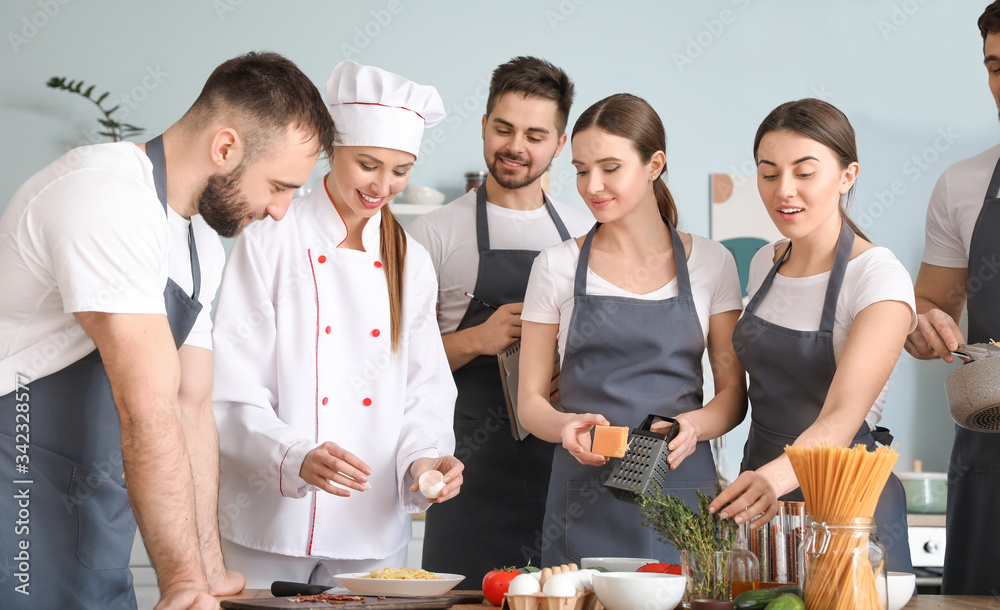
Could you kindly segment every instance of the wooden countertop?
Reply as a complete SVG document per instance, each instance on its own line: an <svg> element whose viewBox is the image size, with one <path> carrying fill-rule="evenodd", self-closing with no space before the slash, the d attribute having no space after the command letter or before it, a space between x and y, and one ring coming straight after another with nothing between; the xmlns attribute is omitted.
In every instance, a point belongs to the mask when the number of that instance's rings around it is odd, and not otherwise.
<svg viewBox="0 0 1000 610"><path fill-rule="evenodd" d="M977 609L1000 608L1000 599L989 596L954 596L921 595L913 597L903 610L917 610L978 608ZM221 600L232 599L266 599L272 597L268 590L247 590L238 595L218 598ZM456 609L489 609L496 610L496 607L484 601L480 604L470 605L458 605L452 607Z"/></svg>

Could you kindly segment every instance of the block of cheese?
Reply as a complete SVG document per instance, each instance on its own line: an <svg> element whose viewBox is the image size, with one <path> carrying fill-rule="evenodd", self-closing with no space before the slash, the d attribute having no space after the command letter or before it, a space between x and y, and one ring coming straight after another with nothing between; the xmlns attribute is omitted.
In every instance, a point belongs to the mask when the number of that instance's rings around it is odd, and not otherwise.
<svg viewBox="0 0 1000 610"><path fill-rule="evenodd" d="M595 426L592 452L604 456L618 458L624 457L628 444L628 434L629 430L627 427L609 426Z"/></svg>

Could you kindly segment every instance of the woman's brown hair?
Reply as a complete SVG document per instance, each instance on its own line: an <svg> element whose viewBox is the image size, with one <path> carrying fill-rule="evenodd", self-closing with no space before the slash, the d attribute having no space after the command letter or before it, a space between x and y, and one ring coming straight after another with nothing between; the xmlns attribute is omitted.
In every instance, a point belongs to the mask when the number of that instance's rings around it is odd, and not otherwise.
<svg viewBox="0 0 1000 610"><path fill-rule="evenodd" d="M845 114L831 104L815 98L808 98L782 104L770 112L759 127L755 136L753 148L754 160L758 161L758 149L763 136L770 132L783 130L793 132L820 143L832 150L838 158L842 169L846 169L852 163L858 162L858 155L854 130ZM846 211L853 199L856 181L846 195L841 197L839 207L841 216L854 233L867 241L871 241L850 218Z"/></svg>
<svg viewBox="0 0 1000 610"><path fill-rule="evenodd" d="M402 227L390 210L389 205L383 205L381 209L381 218L380 235L381 241L380 252L384 267L387 283L390 307L390 329L391 347L394 354L398 349L400 340L403 305L402 301L407 243L406 235Z"/></svg>
<svg viewBox="0 0 1000 610"><path fill-rule="evenodd" d="M648 163L656 151L666 151L666 136L662 122L653 108L643 99L630 94L619 93L600 100L585 110L574 125L572 136L591 127L597 127L609 133L629 140L633 146L643 164ZM660 213L676 228L678 221L677 207L665 182L667 169L665 164L653 186Z"/></svg>

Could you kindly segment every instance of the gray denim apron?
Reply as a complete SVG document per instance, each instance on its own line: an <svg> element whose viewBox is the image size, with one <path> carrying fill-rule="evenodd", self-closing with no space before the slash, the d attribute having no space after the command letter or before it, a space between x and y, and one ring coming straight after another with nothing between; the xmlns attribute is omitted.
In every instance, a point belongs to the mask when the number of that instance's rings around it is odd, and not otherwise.
<svg viewBox="0 0 1000 610"><path fill-rule="evenodd" d="M671 417L703 407L702 357L706 346L693 297L683 243L675 229L664 219L670 230L675 261L678 296L660 300L587 294L587 274L592 241L600 223L589 232L581 248L574 283L574 307L569 326L560 382L561 403L567 413L600 413L614 426L638 427L648 413ZM680 553L674 546L657 541L657 534L641 524L639 507L617 499L602 485L612 470L612 461L600 467L582 465L568 452L560 447L555 451L546 507L542 561L545 566L580 561L581 557L604 556L648 557L678 565ZM680 497L689 506L697 508L696 488L714 496L717 474L709 443L703 440L678 468L669 472L664 492Z"/></svg>
<svg viewBox="0 0 1000 610"><path fill-rule="evenodd" d="M996 595L1000 590L1000 562L996 557L1000 531L996 516L1000 500L1000 434L969 431L956 425L948 477L947 526L942 593L954 595ZM968 268L968 343L982 343L1000 339L1000 285L995 272L997 258L1000 253L1000 204L997 194L1000 189L1000 160L993 173L971 240Z"/></svg>
<svg viewBox="0 0 1000 610"><path fill-rule="evenodd" d="M818 418L837 368L833 344L833 332L837 302L854 242L854 232L843 222L825 295L819 331L800 331L783 327L758 317L755 312L772 285L774 277L790 251L790 245L772 268L747 306L734 331L733 342L736 354L750 377L748 392L751 408L751 426L740 471L754 470L781 456L786 445L790 444ZM888 570L912 572L907 533L904 493L901 482L892 474L880 497L875 514L879 538L888 550ZM886 428L873 430L864 422L851 444L864 444L872 451L878 443L889 444L893 439ZM803 501L801 490L797 489L780 499Z"/></svg>
<svg viewBox="0 0 1000 610"><path fill-rule="evenodd" d="M429 570L465 574L467 582L478 584L489 570L505 566L539 565L540 555L537 549L553 450L552 445L532 436L523 441L513 440L501 385L497 356L482 354L454 372L458 393L455 412L456 455L464 464L464 481L460 495L427 511L422 566ZM499 250L490 248L485 186L479 186L476 197L476 226L479 256L479 268L474 294L485 302L498 306L523 301L532 265L539 252L535 250ZM457 329L461 330L483 324L494 311L472 300ZM570 234L548 198L544 196L545 206L562 240L571 239Z"/></svg>
<svg viewBox="0 0 1000 610"><path fill-rule="evenodd" d="M28 387L0 397L0 460L9 467L0 487L4 499L0 504L0 567L0 608L137 608L129 563L136 525L125 487L119 418L103 363L97 350L54 374L32 381ZM194 292L190 298L169 278L163 294L175 344L181 345L193 326L202 306L197 299L201 279L193 232L189 236ZM27 404L30 421L27 472L14 473L16 455L15 410L18 404ZM162 143L159 136L147 144L147 153L152 163L158 196L166 211L166 180ZM13 589L22 582L15 574L18 562L14 561L26 541L29 558L30 596ZM19 510L26 509L30 514L23 530L15 530Z"/></svg>

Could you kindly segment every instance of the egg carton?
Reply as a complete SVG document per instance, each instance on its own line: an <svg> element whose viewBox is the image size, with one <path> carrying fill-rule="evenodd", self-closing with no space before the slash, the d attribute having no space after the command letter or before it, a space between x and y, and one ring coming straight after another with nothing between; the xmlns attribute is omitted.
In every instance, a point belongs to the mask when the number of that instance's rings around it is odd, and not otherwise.
<svg viewBox="0 0 1000 610"><path fill-rule="evenodd" d="M598 600L593 591L588 591L571 597L558 597L535 593L528 595L505 595L501 610L604 610L603 606Z"/></svg>

